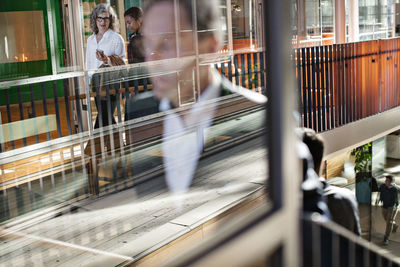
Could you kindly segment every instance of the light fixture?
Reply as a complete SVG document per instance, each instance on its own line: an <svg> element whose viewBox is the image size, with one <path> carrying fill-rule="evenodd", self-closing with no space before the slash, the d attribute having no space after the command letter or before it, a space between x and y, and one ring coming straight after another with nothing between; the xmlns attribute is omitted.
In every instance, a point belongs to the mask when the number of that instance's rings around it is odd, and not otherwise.
<svg viewBox="0 0 400 267"><path fill-rule="evenodd" d="M242 10L240 5L236 4L232 6L232 11L236 13L242 12L240 11Z"/></svg>

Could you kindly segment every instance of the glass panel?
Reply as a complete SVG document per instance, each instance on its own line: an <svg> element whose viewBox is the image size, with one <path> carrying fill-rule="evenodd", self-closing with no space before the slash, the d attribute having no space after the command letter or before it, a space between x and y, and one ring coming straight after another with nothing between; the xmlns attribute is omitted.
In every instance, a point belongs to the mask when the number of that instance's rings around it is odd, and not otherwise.
<svg viewBox="0 0 400 267"><path fill-rule="evenodd" d="M43 11L22 11L20 12L0 12L0 25L3 25L0 29L0 64L4 63L19 62L24 62L42 60L47 60L46 42L45 37Z"/></svg>
<svg viewBox="0 0 400 267"><path fill-rule="evenodd" d="M397 194L398 198L399 180L398 178L400 158L400 138L399 131L395 131L386 136L372 142L372 164L373 180L370 188L371 194L371 206L369 210L370 224L371 225L369 233L370 237L370 241L389 250L394 255L399 256L398 246L399 237L398 230L399 220L398 209L395 204L395 200L393 197ZM388 244L383 243L385 235L387 238ZM397 189L397 192L393 191L393 187ZM387 179L390 175L393 180Z"/></svg>
<svg viewBox="0 0 400 267"><path fill-rule="evenodd" d="M320 9L320 5L319 1L309 0L305 0L306 6L306 17L307 33L312 39L313 37L317 38L320 36L321 32Z"/></svg>
<svg viewBox="0 0 400 267"><path fill-rule="evenodd" d="M67 3L62 5L60 1L49 2L43 1L33 1L23 0L18 2L12 1L7 1L1 6L0 17L2 27L0 31L0 80L5 81L20 78L27 78L50 75L78 70L82 70L80 55L82 47L82 43L79 35L72 35L80 30L80 26L76 24L74 17L77 11L76 9ZM21 90L23 92L27 90L24 86Z"/></svg>
<svg viewBox="0 0 400 267"><path fill-rule="evenodd" d="M322 29L322 45L334 44L334 1L332 0L324 0L322 1L321 2L321 9Z"/></svg>
<svg viewBox="0 0 400 267"><path fill-rule="evenodd" d="M234 50L253 49L257 48L257 41L261 38L256 31L256 17L257 15L256 4L254 0L236 0L231 2L232 22L232 28L233 48Z"/></svg>
<svg viewBox="0 0 400 267"><path fill-rule="evenodd" d="M167 245L169 240L178 238L199 226L204 227L202 238L222 229L226 223L246 214L267 200L271 203L266 192L267 172L265 139L265 69L264 48L254 25L263 18L254 1L244 1L240 38L248 40L242 51L226 51L231 39L227 12L229 4L225 1L145 1L141 3L144 13L142 31L137 47L143 46L144 61L125 64L132 50L117 30L104 31L95 39L85 41L85 60L95 62L82 74L72 73L46 81L36 80L23 86L27 100L19 105L19 87L1 88L4 101L8 102L12 92L17 102L5 107L1 115L5 127L14 122L21 126L19 135L10 131L8 140L2 140L1 167L0 224L9 226L21 219L29 221L44 214L45 218L20 232L24 235L32 235L80 246L86 249L140 258L143 251L152 251ZM83 253L77 256L72 253L67 255L60 254L66 265L76 262L91 263L95 258ZM8 245L1 243L0 263L7 264L11 257L5 257ZM65 27L65 43L74 45L72 28ZM121 2L109 1L118 10L119 21L123 23ZM84 21L93 8L92 2L84 2ZM67 50L64 59L74 65L74 52L69 60ZM50 121L42 127L37 117ZM34 99L37 91L41 93L41 99ZM108 20L103 18L95 22L104 23Z"/></svg>
<svg viewBox="0 0 400 267"><path fill-rule="evenodd" d="M57 240L51 237L58 230L63 230L54 225L42 225L42 230L47 233L39 236L34 234L30 234L26 231L2 230L2 238L7 241L3 242L0 262L2 265L23 266L48 266L61 265L66 266L77 265L90 266L88 265L107 266L112 266L127 265L133 262L133 258L125 255L112 253L95 249L90 249L80 245L63 242L69 238L66 236ZM92 241L89 237L86 237L81 244ZM72 223L65 220L64 223Z"/></svg>
<svg viewBox="0 0 400 267"><path fill-rule="evenodd" d="M298 48L303 47L310 47L318 45L326 45L333 44L334 40L334 1L330 0L312 1L305 0L304 3L294 3L292 0L291 22L293 33L293 46Z"/></svg>
<svg viewBox="0 0 400 267"><path fill-rule="evenodd" d="M388 38L394 36L394 10L395 6L393 1L386 1L371 0L367 1L359 1L359 14L360 36L360 41L367 40L374 40L384 38Z"/></svg>

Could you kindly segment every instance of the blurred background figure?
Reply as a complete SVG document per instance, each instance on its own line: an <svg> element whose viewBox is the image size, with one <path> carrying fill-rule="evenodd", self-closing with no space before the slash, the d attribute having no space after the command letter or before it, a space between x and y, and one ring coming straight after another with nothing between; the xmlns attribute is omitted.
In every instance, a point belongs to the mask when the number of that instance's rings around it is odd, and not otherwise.
<svg viewBox="0 0 400 267"><path fill-rule="evenodd" d="M143 38L141 33L142 31L143 11L140 7L131 7L124 12L124 17L126 26L130 33L129 38L129 42L127 47L128 59L128 63L131 64L144 62L145 58L144 57ZM136 106L136 99L124 99L125 121L143 116ZM141 86L145 83L149 83L148 79L131 80L130 77L136 77L139 75L143 75L147 73L145 67L139 67L135 66L129 70L129 83L131 87L136 87ZM127 143L130 143L128 133Z"/></svg>
<svg viewBox="0 0 400 267"><path fill-rule="evenodd" d="M118 30L118 20L112 6L105 4L100 4L95 6L90 17L90 24L93 34L88 38L86 54L86 70L96 70L101 66L103 67L124 65L125 51L124 41L121 35L115 32ZM94 128L97 128L115 123L114 115L117 100L115 94L109 96L109 100L103 96L100 100L96 97L95 102L98 112ZM107 89L119 90L118 83L110 84L110 81L114 79L110 77L110 73L99 73L101 74L89 75L93 91L99 90L103 91ZM101 124L98 117L102 117ZM110 106L108 108L108 100Z"/></svg>
<svg viewBox="0 0 400 267"><path fill-rule="evenodd" d="M380 197L380 201L383 202L382 214L386 222L386 226L385 233L383 241L384 245L388 245L389 241L389 237L392 231L396 232L399 226L394 222L397 214L398 200L398 191L397 187L393 184L393 180L394 180L392 175L387 175L384 183L379 187Z"/></svg>
<svg viewBox="0 0 400 267"><path fill-rule="evenodd" d="M354 194L348 189L335 186L328 184L324 178L320 177L320 182L322 183L323 191L323 195L326 199L331 218L334 222L346 228L359 236L361 232L359 214L357 203ZM313 158L315 172L319 175L324 151L324 142L321 137L318 136L314 130L306 128L302 128L303 136L302 140L308 147Z"/></svg>
<svg viewBox="0 0 400 267"><path fill-rule="evenodd" d="M125 11L124 16L125 22L127 27L130 32L129 39L129 43L127 47L128 59L129 64L135 63L139 63L144 61L142 38L141 31L142 27L143 13L142 9L139 7L131 7Z"/></svg>

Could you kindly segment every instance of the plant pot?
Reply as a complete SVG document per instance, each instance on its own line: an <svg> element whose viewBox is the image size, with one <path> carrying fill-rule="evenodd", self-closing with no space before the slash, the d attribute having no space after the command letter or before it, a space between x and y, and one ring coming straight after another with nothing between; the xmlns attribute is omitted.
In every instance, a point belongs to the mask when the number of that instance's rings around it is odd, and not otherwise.
<svg viewBox="0 0 400 267"><path fill-rule="evenodd" d="M360 173L356 173L356 198L359 203L367 204L371 205L371 183L372 177L371 172L358 172Z"/></svg>

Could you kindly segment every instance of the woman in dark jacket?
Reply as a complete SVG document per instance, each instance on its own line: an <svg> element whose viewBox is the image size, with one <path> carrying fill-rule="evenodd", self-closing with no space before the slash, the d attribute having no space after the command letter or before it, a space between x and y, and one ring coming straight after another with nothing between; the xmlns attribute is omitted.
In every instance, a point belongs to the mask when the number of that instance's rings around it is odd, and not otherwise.
<svg viewBox="0 0 400 267"><path fill-rule="evenodd" d="M125 22L127 27L130 32L128 48L127 47L128 53L128 60L129 64L136 63L144 62L144 56L142 42L142 37L141 32L143 12L141 8L137 7L132 7L125 11L124 16Z"/></svg>
<svg viewBox="0 0 400 267"><path fill-rule="evenodd" d="M140 7L132 7L125 11L124 16L125 22L128 30L130 31L129 42L127 49L128 55L128 60L129 64L145 62L144 52L144 48L142 42L142 37L141 32L142 26L143 12ZM135 95L139 93L139 86L143 86L146 90L149 82L146 78L137 79L137 76L145 74L147 72L143 66L141 67L134 67L129 70L129 75L128 79L130 87L135 87ZM125 105L125 122L141 115L132 113L134 109L131 102L132 99L128 98L127 97Z"/></svg>

